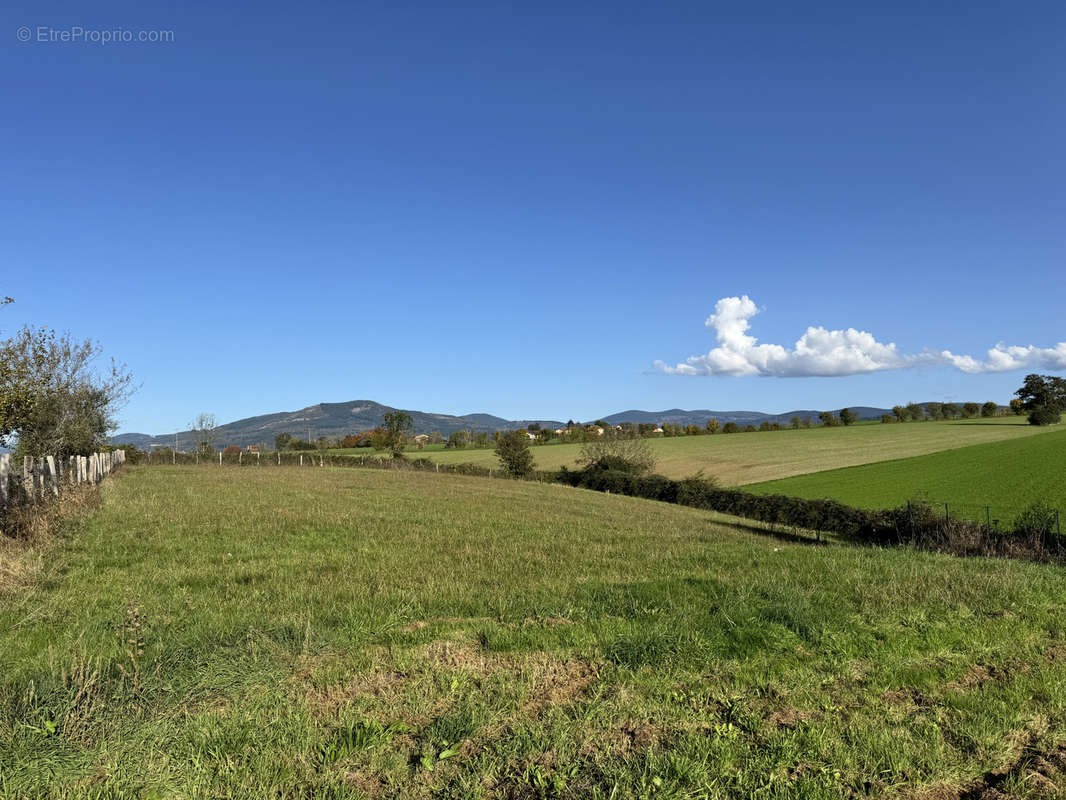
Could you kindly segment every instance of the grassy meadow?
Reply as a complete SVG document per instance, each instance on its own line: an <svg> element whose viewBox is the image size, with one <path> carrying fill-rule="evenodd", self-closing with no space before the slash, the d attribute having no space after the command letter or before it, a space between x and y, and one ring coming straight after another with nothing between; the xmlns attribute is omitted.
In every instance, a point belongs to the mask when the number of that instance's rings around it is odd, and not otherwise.
<svg viewBox="0 0 1066 800"><path fill-rule="evenodd" d="M1052 796L1066 766L1066 572L1049 565L791 541L708 512L558 486L435 474L344 469L141 467L105 483L103 503L46 554L36 583L0 597L0 798L928 798ZM837 442L837 430L695 439L729 446L818 435ZM939 426L868 426L873 431Z"/></svg>
<svg viewBox="0 0 1066 800"><path fill-rule="evenodd" d="M684 478L702 470L706 475L716 477L722 485L742 485L843 467L927 454L974 444L1005 441L1043 434L1050 429L1029 426L1024 417L1012 417L899 424L865 423L847 427L819 428L705 436L659 438L647 440L657 460L655 471L672 478ZM424 457L444 463L470 463L495 468L499 464L492 449L441 449L409 450L409 457ZM550 444L532 447L537 468L544 470L577 465L581 444ZM333 451L339 454L369 455L373 450L357 448Z"/></svg>
<svg viewBox="0 0 1066 800"><path fill-rule="evenodd" d="M1044 435L966 447L915 457L797 476L750 486L748 490L810 498L829 497L851 505L867 508L890 508L919 497L938 504L948 503L954 514L984 520L985 506L989 506L991 515L1007 522L1032 503L1043 502L1066 513L1066 430L1051 427Z"/></svg>

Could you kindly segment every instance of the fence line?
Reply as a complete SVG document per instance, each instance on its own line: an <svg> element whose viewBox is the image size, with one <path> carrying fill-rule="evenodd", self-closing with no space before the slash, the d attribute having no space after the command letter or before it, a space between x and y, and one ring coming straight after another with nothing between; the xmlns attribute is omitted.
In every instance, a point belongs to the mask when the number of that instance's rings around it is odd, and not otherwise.
<svg viewBox="0 0 1066 800"><path fill-rule="evenodd" d="M66 459L50 455L35 458L27 456L22 459L21 472L11 454L0 454L0 508L22 503L40 502L49 496L58 497L63 490L83 484L96 484L126 461L126 453L120 449L115 451L93 453L88 456L70 456Z"/></svg>

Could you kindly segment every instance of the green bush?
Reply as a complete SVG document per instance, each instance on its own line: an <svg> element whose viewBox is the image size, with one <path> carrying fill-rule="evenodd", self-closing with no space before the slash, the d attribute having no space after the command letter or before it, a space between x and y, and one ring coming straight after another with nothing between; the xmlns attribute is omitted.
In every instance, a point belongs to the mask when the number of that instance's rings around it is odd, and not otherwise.
<svg viewBox="0 0 1066 800"><path fill-rule="evenodd" d="M1041 407L1033 410L1029 415L1028 420L1029 424L1041 426L1057 424L1060 422L1061 414L1057 408Z"/></svg>

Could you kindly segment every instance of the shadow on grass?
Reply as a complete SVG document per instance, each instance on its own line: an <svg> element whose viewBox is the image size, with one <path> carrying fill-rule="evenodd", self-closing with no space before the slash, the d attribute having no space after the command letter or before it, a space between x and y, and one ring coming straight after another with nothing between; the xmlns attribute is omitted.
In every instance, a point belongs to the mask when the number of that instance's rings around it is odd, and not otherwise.
<svg viewBox="0 0 1066 800"><path fill-rule="evenodd" d="M747 521L742 518L731 517L716 512L715 517L716 524L739 531L768 537L789 543L818 546L824 546L839 541L835 538L815 532L799 532L794 529L781 529L771 526L767 523L762 523Z"/></svg>

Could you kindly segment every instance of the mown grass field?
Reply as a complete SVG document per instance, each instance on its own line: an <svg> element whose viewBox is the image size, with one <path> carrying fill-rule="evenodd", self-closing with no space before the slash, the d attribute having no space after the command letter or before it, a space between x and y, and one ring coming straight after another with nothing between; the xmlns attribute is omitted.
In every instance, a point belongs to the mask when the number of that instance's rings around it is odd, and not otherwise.
<svg viewBox="0 0 1066 800"><path fill-rule="evenodd" d="M649 444L657 460L655 471L672 478L688 477L701 470L707 475L715 477L724 485L741 485L848 466L926 454L980 443L1004 441L1042 434L1049 429L1029 426L1023 416L985 419L899 424L862 424L849 427L821 428L721 435L648 439ZM408 457L423 457L446 463L470 463L494 468L499 464L491 449L428 450L420 451L411 449ZM580 444L556 444L533 447L537 469L553 469L575 465L580 453ZM334 452L358 455L373 454L368 448Z"/></svg>
<svg viewBox="0 0 1066 800"><path fill-rule="evenodd" d="M1066 429L1048 428L1045 435L971 446L910 458L793 477L749 486L750 491L782 494L810 498L830 497L851 505L868 508L890 508L914 499L923 499L941 505L946 502L954 515L985 520L985 506L990 506L990 515L1006 523L1031 504L1041 502L1066 513Z"/></svg>
<svg viewBox="0 0 1066 800"><path fill-rule="evenodd" d="M434 474L343 469L134 468L105 486L104 503L48 554L39 584L0 598L0 797L371 798L731 798L978 797L989 786L1014 798L1051 796L1066 764L1066 572L1048 565L781 540L707 512L558 486Z"/></svg>

